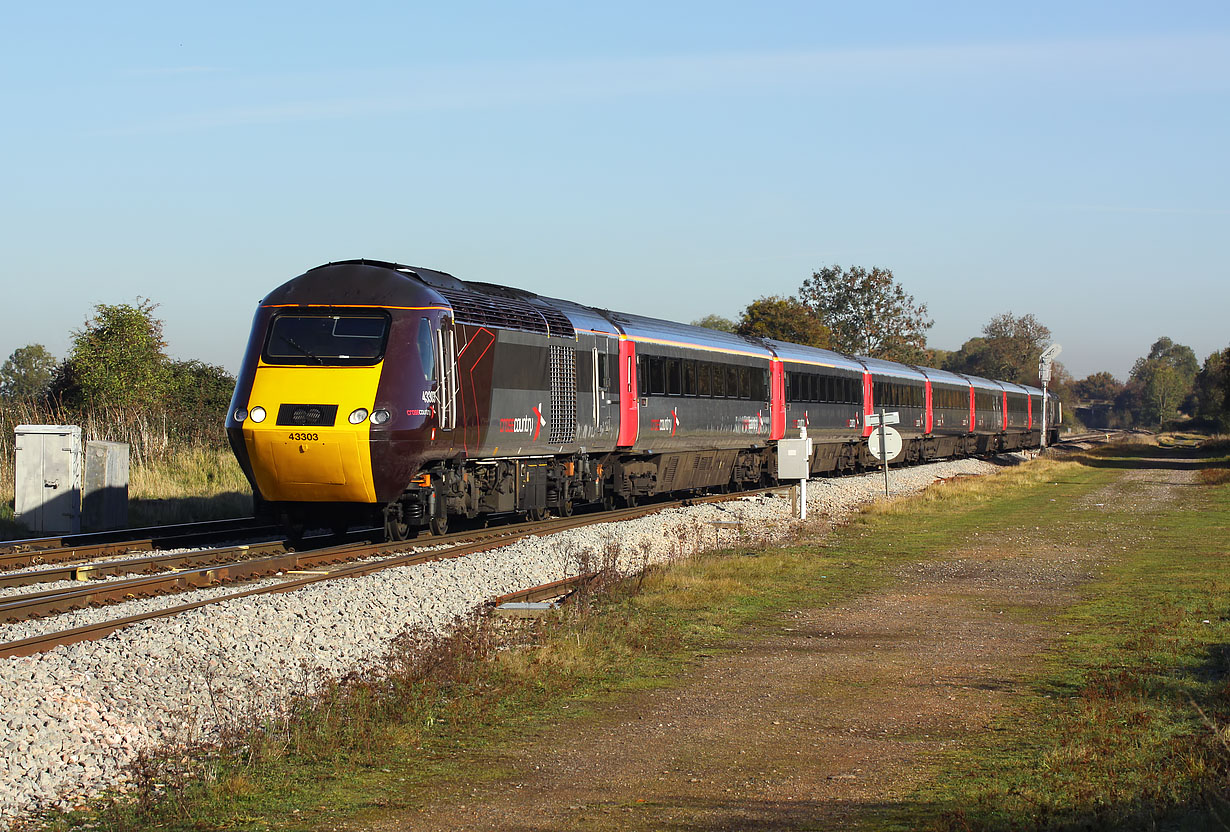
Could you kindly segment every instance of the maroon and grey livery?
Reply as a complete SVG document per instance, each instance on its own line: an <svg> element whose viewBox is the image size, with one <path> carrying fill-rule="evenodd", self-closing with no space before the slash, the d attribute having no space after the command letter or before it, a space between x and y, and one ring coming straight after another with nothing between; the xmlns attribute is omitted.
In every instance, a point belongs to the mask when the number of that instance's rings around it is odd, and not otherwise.
<svg viewBox="0 0 1230 832"><path fill-rule="evenodd" d="M866 447L867 415L882 407L900 411L904 462L1038 445L1042 390L597 309L494 284L465 282L443 272L359 259L314 268L271 292L258 309L226 426L237 455L263 505L293 529L382 519L389 537L405 538L427 524L442 532L451 518L512 512L569 514L576 503L629 504L650 495L774 482L777 440L805 429L814 440L813 473L853 471L872 462Z"/></svg>

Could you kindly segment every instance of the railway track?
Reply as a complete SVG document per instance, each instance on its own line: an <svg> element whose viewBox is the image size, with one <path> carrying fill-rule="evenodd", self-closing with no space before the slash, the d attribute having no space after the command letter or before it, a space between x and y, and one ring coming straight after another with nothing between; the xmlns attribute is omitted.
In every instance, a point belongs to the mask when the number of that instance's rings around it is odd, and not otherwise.
<svg viewBox="0 0 1230 832"><path fill-rule="evenodd" d="M724 495L705 496L649 505L424 538L416 546L429 549L402 554L409 544L405 541L393 543L359 542L299 552L284 551L264 557L253 557L253 546L232 547L191 554L196 558L215 558L207 564L154 575L95 583L91 586L56 589L0 598L0 620L15 622L146 597L274 577L286 578L275 583L157 610L0 644L0 656L28 656L64 645L102 638L121 628L143 621L172 616L211 604L253 595L286 592L324 581L368 575L388 569L465 556L504 546L531 536L550 534L587 525L633 519L682 505L731 500L782 489L775 487ZM114 567L111 562L72 568L85 579ZM284 540L262 545L283 546Z"/></svg>
<svg viewBox="0 0 1230 832"><path fill-rule="evenodd" d="M1073 448L1081 445L1098 444L1106 444L1122 440L1125 436L1148 433L1143 431L1124 429L1108 429L1088 432L1072 436L1066 436L1058 442L1048 445L1048 449L1055 448Z"/></svg>
<svg viewBox="0 0 1230 832"><path fill-rule="evenodd" d="M237 520L211 521L207 523L191 524L62 537L50 537L0 542L0 571L48 564L78 562L94 558L118 556L138 552L193 547L216 541L243 537L248 539L280 534L280 527L258 522L251 517Z"/></svg>

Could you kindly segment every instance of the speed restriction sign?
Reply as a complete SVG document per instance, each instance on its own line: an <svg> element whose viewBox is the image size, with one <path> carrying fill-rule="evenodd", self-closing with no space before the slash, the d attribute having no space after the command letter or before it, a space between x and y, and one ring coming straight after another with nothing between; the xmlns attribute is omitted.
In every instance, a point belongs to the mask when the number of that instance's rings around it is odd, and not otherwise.
<svg viewBox="0 0 1230 832"><path fill-rule="evenodd" d="M891 427L875 428L868 438L868 450L878 460L893 460L902 450L902 438L898 431ZM883 446L881 446L881 436L883 436Z"/></svg>

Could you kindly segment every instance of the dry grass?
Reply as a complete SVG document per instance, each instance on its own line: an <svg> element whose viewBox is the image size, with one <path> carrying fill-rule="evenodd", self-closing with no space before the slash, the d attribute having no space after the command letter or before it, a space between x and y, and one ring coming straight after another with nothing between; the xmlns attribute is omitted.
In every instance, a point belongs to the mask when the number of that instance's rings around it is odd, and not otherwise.
<svg viewBox="0 0 1230 832"><path fill-rule="evenodd" d="M880 500L865 507L862 512L869 515L895 515L916 513L920 503L928 507L941 507L946 503L960 503L964 505L975 505L992 501L1010 491L1044 483L1053 483L1064 479L1080 468L1078 462L1048 458L1039 458L1029 463L1005 469L993 477L973 476L939 480L910 500Z"/></svg>
<svg viewBox="0 0 1230 832"><path fill-rule="evenodd" d="M141 526L243 516L252 514L251 490L227 444L221 417L198 413L173 413L163 410L101 409L72 413L41 402L9 401L0 410L0 536L23 536L26 532L12 521L15 486L15 427L24 424L79 424L85 441L100 440L126 443L129 447L129 525Z"/></svg>

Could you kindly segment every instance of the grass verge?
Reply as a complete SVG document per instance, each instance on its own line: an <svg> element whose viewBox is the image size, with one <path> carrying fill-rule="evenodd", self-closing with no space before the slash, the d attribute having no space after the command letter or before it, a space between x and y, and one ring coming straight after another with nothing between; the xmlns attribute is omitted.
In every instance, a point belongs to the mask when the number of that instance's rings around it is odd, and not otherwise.
<svg viewBox="0 0 1230 832"><path fill-rule="evenodd" d="M1193 487L1182 489L1183 501L1144 505L1130 501L1127 490L1102 502L1099 522L1080 525L1059 521L1059 531L1077 546L1109 546L1117 555L1105 562L1105 574L1084 590L1085 599L1057 618L1058 638L1015 710L989 733L971 738L937 763L937 776L903 805L867 824L873 828L959 830L1071 829L1230 829L1230 566L1225 545L1230 536L1230 498L1225 457L1208 455L1193 462ZM1159 457L1155 448L1101 448L1088 461L1095 465ZM1156 462L1135 467L1146 476Z"/></svg>

